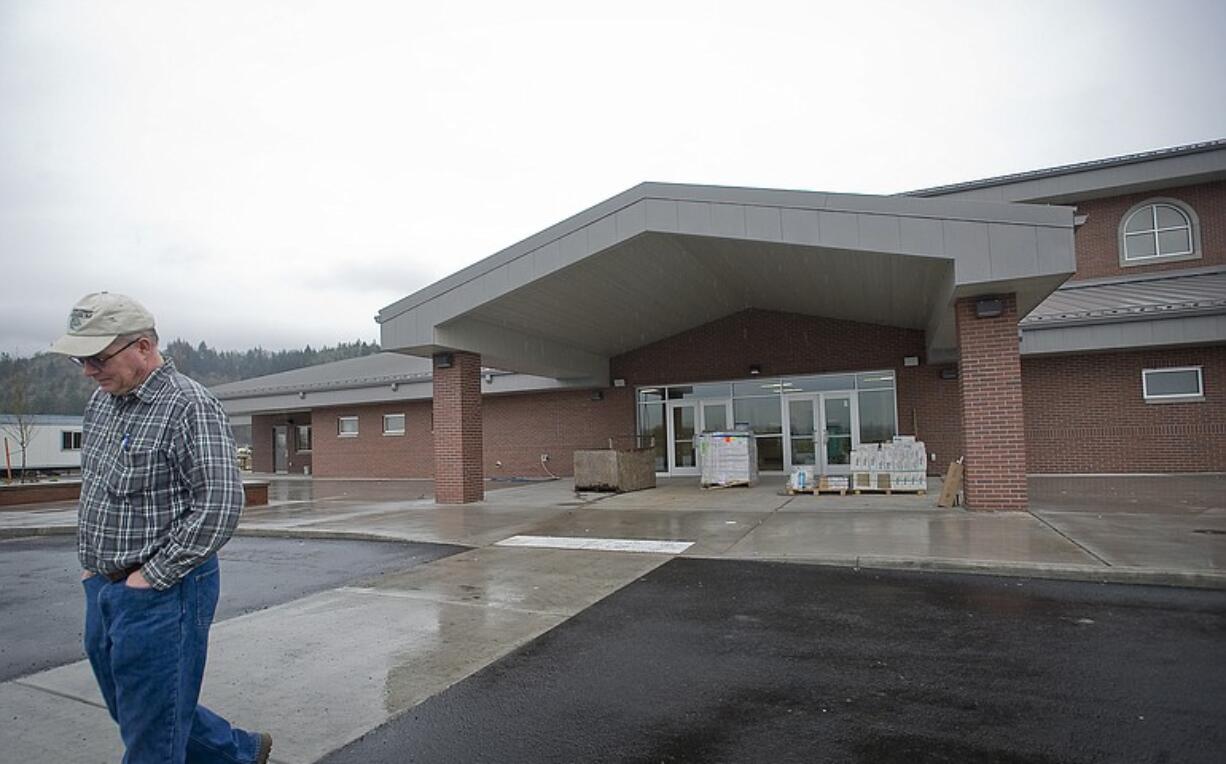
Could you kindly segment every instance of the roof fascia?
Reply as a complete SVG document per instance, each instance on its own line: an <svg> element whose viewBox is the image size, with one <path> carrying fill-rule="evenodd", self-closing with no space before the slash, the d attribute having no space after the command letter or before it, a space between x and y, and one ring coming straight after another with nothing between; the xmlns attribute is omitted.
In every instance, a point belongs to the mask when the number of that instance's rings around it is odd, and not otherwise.
<svg viewBox="0 0 1226 764"><path fill-rule="evenodd" d="M1008 203L1048 203L1067 204L1088 199L1226 179L1226 139L1188 146L1048 169L908 192L904 195L922 198L971 199Z"/></svg>
<svg viewBox="0 0 1226 764"><path fill-rule="evenodd" d="M647 182L634 187L506 248L383 308L375 318L378 323L383 324L516 260L573 234L580 229L625 211L639 202L650 201L712 203L868 215L875 214L960 222L1064 227L1069 225L1068 210L1030 205L1005 205L977 200L929 199L901 196L885 196L713 186L657 183ZM648 231L673 232L652 225L643 214L625 216L639 220L634 229L618 233L622 239Z"/></svg>

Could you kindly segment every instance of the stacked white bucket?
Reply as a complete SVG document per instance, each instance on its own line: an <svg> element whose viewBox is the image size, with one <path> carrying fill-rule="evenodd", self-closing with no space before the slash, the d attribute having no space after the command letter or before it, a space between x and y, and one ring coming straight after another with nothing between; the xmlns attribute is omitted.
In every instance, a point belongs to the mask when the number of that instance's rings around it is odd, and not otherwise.
<svg viewBox="0 0 1226 764"><path fill-rule="evenodd" d="M854 448L851 454L851 465L854 489L924 490L926 486L927 453L924 443L911 436L895 436L891 442L883 443L862 444Z"/></svg>

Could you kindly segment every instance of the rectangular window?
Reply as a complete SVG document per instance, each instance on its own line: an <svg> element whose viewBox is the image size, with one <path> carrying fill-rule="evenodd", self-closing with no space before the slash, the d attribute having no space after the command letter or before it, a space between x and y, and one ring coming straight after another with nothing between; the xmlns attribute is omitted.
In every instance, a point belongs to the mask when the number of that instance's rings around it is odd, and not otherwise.
<svg viewBox="0 0 1226 764"><path fill-rule="evenodd" d="M338 418L338 437L358 437L358 417L354 416L343 416Z"/></svg>
<svg viewBox="0 0 1226 764"><path fill-rule="evenodd" d="M383 435L403 435L405 432L405 414L402 413L398 414L385 414L383 417Z"/></svg>
<svg viewBox="0 0 1226 764"><path fill-rule="evenodd" d="M769 398L737 399L733 401L734 420L735 426L745 425L758 435L769 434L782 434L782 417L781 400L777 395Z"/></svg>
<svg viewBox="0 0 1226 764"><path fill-rule="evenodd" d="M82 445L82 432L78 431L61 431L61 437L62 441L61 450L66 451L77 451L81 449Z"/></svg>
<svg viewBox="0 0 1226 764"><path fill-rule="evenodd" d="M296 434L297 450L300 452L312 450L311 441L311 425L298 425L296 428Z"/></svg>
<svg viewBox="0 0 1226 764"><path fill-rule="evenodd" d="M1143 397L1147 401L1203 400L1203 389L1202 366L1159 369L1142 369Z"/></svg>
<svg viewBox="0 0 1226 764"><path fill-rule="evenodd" d="M882 443L890 441L896 433L895 395L893 389L859 390L858 411L861 443Z"/></svg>

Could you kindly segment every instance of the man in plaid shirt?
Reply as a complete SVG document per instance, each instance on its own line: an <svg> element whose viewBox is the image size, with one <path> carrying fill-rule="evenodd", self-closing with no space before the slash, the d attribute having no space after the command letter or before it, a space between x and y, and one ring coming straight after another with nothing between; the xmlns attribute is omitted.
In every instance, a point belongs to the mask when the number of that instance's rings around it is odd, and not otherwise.
<svg viewBox="0 0 1226 764"><path fill-rule="evenodd" d="M85 296L71 311L67 333L54 343L51 351L70 356L97 385L84 414L78 544L86 600L85 649L110 713L119 726L126 749L125 762L267 762L272 737L239 729L197 702L204 671L209 630L220 590L217 551L230 539L244 504L232 432L219 401L201 385L177 372L172 361L161 357L153 316L131 297L103 292Z"/></svg>

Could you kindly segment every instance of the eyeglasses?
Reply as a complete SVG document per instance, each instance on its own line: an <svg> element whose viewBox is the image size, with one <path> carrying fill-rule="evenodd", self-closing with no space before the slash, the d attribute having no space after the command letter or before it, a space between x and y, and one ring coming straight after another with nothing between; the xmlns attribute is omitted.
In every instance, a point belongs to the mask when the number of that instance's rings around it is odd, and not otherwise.
<svg viewBox="0 0 1226 764"><path fill-rule="evenodd" d="M108 362L128 348L140 341L144 337L138 337L112 353L104 356L100 354L87 357L81 357L71 356L69 359L82 368L88 365L96 370L101 371Z"/></svg>

